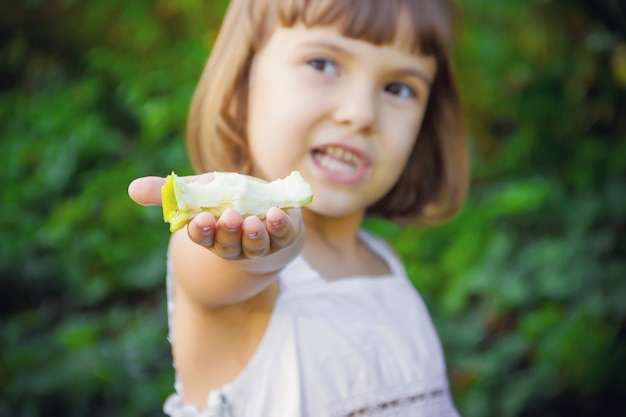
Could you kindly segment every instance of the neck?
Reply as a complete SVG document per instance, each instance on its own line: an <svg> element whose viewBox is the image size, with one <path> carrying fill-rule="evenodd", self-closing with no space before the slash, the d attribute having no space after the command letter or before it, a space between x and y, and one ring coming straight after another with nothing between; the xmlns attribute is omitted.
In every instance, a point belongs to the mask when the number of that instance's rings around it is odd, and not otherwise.
<svg viewBox="0 0 626 417"><path fill-rule="evenodd" d="M363 214L359 213L343 217L331 217L318 214L305 209L302 211L307 239L313 245L322 245L342 253L349 253L354 251L358 245L357 235L364 218Z"/></svg>
<svg viewBox="0 0 626 417"><path fill-rule="evenodd" d="M364 218L364 213L357 213L351 216L335 218L320 215L303 209L303 218L305 226L306 237L303 254L309 263L323 276L327 279L332 280L353 276L373 276L384 275L389 272L387 264L370 250L358 237L358 232Z"/></svg>

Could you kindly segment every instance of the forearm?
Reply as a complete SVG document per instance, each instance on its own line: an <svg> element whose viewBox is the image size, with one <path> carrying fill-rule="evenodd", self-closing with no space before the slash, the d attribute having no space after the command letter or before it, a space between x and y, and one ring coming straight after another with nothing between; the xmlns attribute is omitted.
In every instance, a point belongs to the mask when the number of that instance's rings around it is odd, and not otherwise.
<svg viewBox="0 0 626 417"><path fill-rule="evenodd" d="M232 381L238 376L258 347L269 323L279 289L277 279L270 279L269 284L242 302L227 301L217 302L214 294L202 284L199 289L193 290L195 284L184 278L181 282L175 281L173 298L175 307L172 318L173 352L178 372L184 387L186 401L203 407L211 390L220 388L227 382ZM240 291L235 291L231 294L245 299L246 294ZM254 288L255 293L262 286ZM215 277L208 277L204 281Z"/></svg>
<svg viewBox="0 0 626 417"><path fill-rule="evenodd" d="M214 309L220 308L247 300L259 293L277 279L277 273L301 252L304 240L301 213L300 209L290 209L282 210L273 206L262 216L245 216L230 207L217 218L208 212L199 212L185 227L171 236L169 251L177 290L188 294L188 298L198 305ZM143 205L160 205L162 199L161 192L165 179L157 177L145 177L133 181L129 187L129 194L134 201ZM212 178L209 173L204 180Z"/></svg>
<svg viewBox="0 0 626 417"><path fill-rule="evenodd" d="M280 270L300 252L303 241L303 236L299 236L294 244L281 250L259 258L247 258L236 260L226 260L194 242L188 236L185 229L173 234L170 241L169 251L173 269L173 273L177 289L186 293L187 298L209 309L217 309L228 305L242 302L254 296L269 286L277 277Z"/></svg>

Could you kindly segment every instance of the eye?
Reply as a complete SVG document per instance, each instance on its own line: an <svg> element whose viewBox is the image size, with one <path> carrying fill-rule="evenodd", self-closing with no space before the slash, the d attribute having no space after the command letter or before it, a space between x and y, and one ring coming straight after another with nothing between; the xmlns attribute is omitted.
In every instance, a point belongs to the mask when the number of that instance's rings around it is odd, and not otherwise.
<svg viewBox="0 0 626 417"><path fill-rule="evenodd" d="M401 98L417 98L417 93L415 89L409 85L403 82L393 82L385 86L385 91L393 95L397 96Z"/></svg>
<svg viewBox="0 0 626 417"><path fill-rule="evenodd" d="M329 59L323 58L313 58L307 62L311 67L320 72L324 74L331 75L336 75L338 72L338 68L336 63Z"/></svg>

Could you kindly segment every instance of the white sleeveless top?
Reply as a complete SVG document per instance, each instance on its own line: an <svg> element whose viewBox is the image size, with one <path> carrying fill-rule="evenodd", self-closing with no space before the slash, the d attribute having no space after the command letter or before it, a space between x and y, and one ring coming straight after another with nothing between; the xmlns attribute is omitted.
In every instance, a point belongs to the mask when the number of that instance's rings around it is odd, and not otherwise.
<svg viewBox="0 0 626 417"><path fill-rule="evenodd" d="M245 368L235 380L210 394L205 408L201 410L183 402L183 388L177 376L176 392L167 399L163 409L170 417L361 417L365 416L458 417L450 396L443 355L439 340L423 301L407 278L404 268L385 242L365 232L360 232L360 238L387 263L391 271L390 275L375 277L351 277L328 282L300 256L287 266L279 276L280 290L269 325L259 347ZM173 311L171 267L168 272L168 291L170 322Z"/></svg>

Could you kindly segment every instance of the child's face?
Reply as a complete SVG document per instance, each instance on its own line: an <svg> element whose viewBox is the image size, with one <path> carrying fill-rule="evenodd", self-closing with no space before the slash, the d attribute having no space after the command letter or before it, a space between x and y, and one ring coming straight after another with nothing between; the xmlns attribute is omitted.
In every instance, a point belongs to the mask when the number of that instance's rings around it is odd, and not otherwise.
<svg viewBox="0 0 626 417"><path fill-rule="evenodd" d="M323 215L340 216L359 214L387 193L396 182L403 171L420 129L436 67L435 58L408 53L398 45L379 46L363 41L346 38L332 28L296 26L292 28L280 28L275 31L264 48L256 56L251 69L247 133L256 174L268 180L286 176L293 170L299 170L305 179L311 183L316 197L308 208Z"/></svg>

